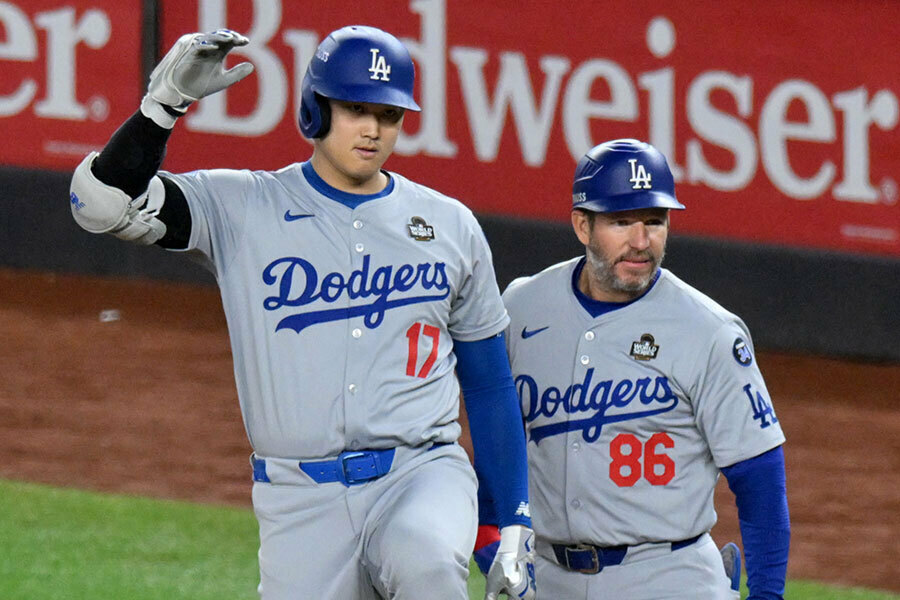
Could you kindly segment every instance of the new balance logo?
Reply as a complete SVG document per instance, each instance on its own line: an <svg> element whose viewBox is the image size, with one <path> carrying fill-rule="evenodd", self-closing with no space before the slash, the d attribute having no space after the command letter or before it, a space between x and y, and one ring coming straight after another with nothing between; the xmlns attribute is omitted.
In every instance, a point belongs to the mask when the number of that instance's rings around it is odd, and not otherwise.
<svg viewBox="0 0 900 600"><path fill-rule="evenodd" d="M529 518L531 517L529 504L527 502L521 501L515 513L516 516L524 516Z"/></svg>
<svg viewBox="0 0 900 600"><path fill-rule="evenodd" d="M629 162L631 166L631 178L628 180L633 184L632 189L652 189L652 178L643 165L637 164L637 159L630 159Z"/></svg>
<svg viewBox="0 0 900 600"><path fill-rule="evenodd" d="M315 215L311 214L292 214L289 210L284 213L284 220L288 222L296 221L297 220L312 217Z"/></svg>
<svg viewBox="0 0 900 600"><path fill-rule="evenodd" d="M369 79L383 81L390 81L389 76L391 72L391 66L386 63L385 57L380 55L380 50L376 48L372 48L370 51L372 55L372 60L370 68L368 70L371 74Z"/></svg>

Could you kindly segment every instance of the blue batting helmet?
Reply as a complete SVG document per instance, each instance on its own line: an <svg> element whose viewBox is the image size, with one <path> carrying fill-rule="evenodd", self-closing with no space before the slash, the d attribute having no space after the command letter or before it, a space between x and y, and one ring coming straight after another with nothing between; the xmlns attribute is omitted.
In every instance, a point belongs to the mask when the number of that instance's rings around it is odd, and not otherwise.
<svg viewBox="0 0 900 600"><path fill-rule="evenodd" d="M664 155L649 144L633 139L620 139L606 142L594 147L581 158L576 167L573 185L573 208L605 213L656 207L675 209L685 208L675 197L674 180Z"/></svg>
<svg viewBox="0 0 900 600"><path fill-rule="evenodd" d="M330 126L330 108L326 98L346 101L385 104L415 111L421 110L413 99L414 65L407 49L395 36L376 28L365 26L348 26L335 31L321 42L309 64L301 86L301 105L299 113L299 123L302 134L308 138L325 137Z"/></svg>

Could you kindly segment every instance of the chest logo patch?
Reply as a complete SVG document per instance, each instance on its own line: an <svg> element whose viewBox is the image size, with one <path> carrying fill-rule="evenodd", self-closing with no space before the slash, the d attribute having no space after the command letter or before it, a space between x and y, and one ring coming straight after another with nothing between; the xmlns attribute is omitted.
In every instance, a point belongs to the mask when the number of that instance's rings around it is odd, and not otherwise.
<svg viewBox="0 0 900 600"><path fill-rule="evenodd" d="M422 217L414 216L407 225L409 234L414 240L427 242L435 239L434 228L426 223L426 222Z"/></svg>
<svg viewBox="0 0 900 600"><path fill-rule="evenodd" d="M306 218L309 218L315 216L312 214L295 214L290 212L290 210L287 210L284 215L284 221L290 222Z"/></svg>
<svg viewBox="0 0 900 600"><path fill-rule="evenodd" d="M657 357L659 349L659 345L655 343L654 337L650 333L646 333L641 336L640 341L634 341L632 342L630 354L634 359L642 361L648 361Z"/></svg>
<svg viewBox="0 0 900 600"><path fill-rule="evenodd" d="M732 352L735 359L742 366L747 367L751 364L753 359L750 350L747 346L746 342L741 338L736 338L734 342Z"/></svg>
<svg viewBox="0 0 900 600"><path fill-rule="evenodd" d="M548 329L549 325L538 329L528 330L527 327L523 327L521 334L522 339L526 339L538 334Z"/></svg>

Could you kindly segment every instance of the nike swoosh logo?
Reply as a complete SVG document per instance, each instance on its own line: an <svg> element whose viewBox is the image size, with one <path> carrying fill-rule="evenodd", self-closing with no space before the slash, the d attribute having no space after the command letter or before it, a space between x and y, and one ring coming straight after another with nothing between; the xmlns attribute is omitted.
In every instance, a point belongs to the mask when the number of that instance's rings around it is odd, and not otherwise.
<svg viewBox="0 0 900 600"><path fill-rule="evenodd" d="M544 327L530 331L528 331L527 326L522 329L521 336L524 340L535 335L549 328L549 326Z"/></svg>
<svg viewBox="0 0 900 600"><path fill-rule="evenodd" d="M285 221L289 222L294 221L305 218L316 216L312 214L291 214L289 210L285 212L284 217Z"/></svg>

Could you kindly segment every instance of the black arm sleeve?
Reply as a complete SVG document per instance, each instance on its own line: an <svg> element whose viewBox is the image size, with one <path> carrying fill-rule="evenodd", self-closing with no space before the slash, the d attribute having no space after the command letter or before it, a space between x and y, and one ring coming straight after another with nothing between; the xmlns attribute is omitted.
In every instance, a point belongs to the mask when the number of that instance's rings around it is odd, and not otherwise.
<svg viewBox="0 0 900 600"><path fill-rule="evenodd" d="M106 184L117 188L134 198L145 192L151 179L157 172L165 156L166 144L172 130L161 127L145 116L138 110L116 131L92 165L92 172L97 179ZM166 192L165 201L157 218L166 224L167 232L156 244L165 248L182 249L187 247L191 229L191 216L184 194L177 185L163 177L163 181Z"/></svg>
<svg viewBox="0 0 900 600"><path fill-rule="evenodd" d="M192 224L190 211L185 197L181 189L174 182L163 176L161 179L165 188L165 201L157 217L167 226L166 234L155 243L162 247L170 249L186 249L189 243Z"/></svg>
<svg viewBox="0 0 900 600"><path fill-rule="evenodd" d="M151 179L157 172L165 156L166 146L171 130L159 126L138 110L118 128L92 165L92 172L103 183L117 188L134 198L145 192Z"/></svg>

